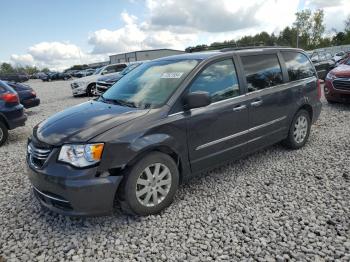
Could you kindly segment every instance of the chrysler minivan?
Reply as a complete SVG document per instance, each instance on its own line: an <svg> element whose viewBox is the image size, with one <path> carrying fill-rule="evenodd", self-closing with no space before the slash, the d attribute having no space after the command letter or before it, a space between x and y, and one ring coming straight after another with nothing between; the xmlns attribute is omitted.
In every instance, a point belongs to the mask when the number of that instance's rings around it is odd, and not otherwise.
<svg viewBox="0 0 350 262"><path fill-rule="evenodd" d="M292 149L298 149L304 146L309 137L311 125L318 119L321 109L321 92L315 69L307 55L301 49L274 48L226 49L208 52L185 54L162 58L144 63L122 78L99 98L67 109L50 117L37 125L28 141L28 151L27 155L28 173L35 195L42 205L56 212L68 215L99 215L111 212L116 202L128 213L139 215L156 214L171 204L179 185L193 176L228 161L234 160L279 142Z"/></svg>

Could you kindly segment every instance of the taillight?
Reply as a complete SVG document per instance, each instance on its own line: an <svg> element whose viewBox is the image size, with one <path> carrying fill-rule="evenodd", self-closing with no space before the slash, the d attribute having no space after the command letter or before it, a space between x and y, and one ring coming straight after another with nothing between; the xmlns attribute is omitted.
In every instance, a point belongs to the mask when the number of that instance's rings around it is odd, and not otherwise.
<svg viewBox="0 0 350 262"><path fill-rule="evenodd" d="M2 100L3 100L7 103L19 103L19 99L17 95L18 94L12 93L6 93L2 95L1 96Z"/></svg>
<svg viewBox="0 0 350 262"><path fill-rule="evenodd" d="M36 92L35 91L31 91L31 94L34 96L36 96Z"/></svg>
<svg viewBox="0 0 350 262"><path fill-rule="evenodd" d="M317 96L318 100L320 100L322 96L321 83L320 79L318 79L317 82Z"/></svg>

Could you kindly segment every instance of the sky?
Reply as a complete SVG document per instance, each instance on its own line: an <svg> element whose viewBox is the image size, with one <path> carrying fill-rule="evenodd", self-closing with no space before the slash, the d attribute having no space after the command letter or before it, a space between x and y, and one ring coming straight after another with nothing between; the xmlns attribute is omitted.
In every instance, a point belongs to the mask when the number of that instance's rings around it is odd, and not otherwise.
<svg viewBox="0 0 350 262"><path fill-rule="evenodd" d="M285 27L294 23L296 12L306 8L314 10L322 8L325 13L326 34L331 34L333 28L339 31L344 30L344 21L350 13L350 0L217 0L213 1L203 0L64 0L51 1L43 0L29 1L25 0L13 0L0 2L0 31L2 35L0 42L0 62L9 62L14 65L34 65L40 68L47 67L54 70L62 70L72 65L77 64L105 61L109 60L109 55L143 49L164 48L183 49L190 46L240 38L245 35L253 35L262 31L273 32L277 33Z"/></svg>

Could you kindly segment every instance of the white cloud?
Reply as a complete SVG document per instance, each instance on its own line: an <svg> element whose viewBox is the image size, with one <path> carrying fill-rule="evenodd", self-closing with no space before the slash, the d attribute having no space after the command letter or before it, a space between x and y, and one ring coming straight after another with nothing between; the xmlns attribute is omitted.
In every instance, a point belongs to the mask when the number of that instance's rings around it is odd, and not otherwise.
<svg viewBox="0 0 350 262"><path fill-rule="evenodd" d="M126 11L120 13L120 18L123 23L121 27L111 30L102 28L89 34L86 39L91 48L90 52L84 51L74 44L62 42L42 42L28 48L27 55L11 55L11 62L18 64L31 64L59 69L81 63L87 63L107 60L109 54L134 51L142 49L161 48L170 48L181 49L202 43L207 44L218 41L237 39L245 35L252 35L264 31L277 33L285 27L293 23L299 6L299 0L266 0L244 1L222 0L211 1L203 0L148 0L138 2L137 4L144 3L146 9L142 17L133 15ZM343 31L345 18L350 12L350 0L306 0L304 7L314 9L323 8L325 12L325 21L328 32L333 28Z"/></svg>
<svg viewBox="0 0 350 262"><path fill-rule="evenodd" d="M21 55L15 54L10 57L11 62L16 65L22 65L20 66L31 65L41 67L48 67L52 69L61 70L72 64L80 64L83 59L88 57L79 47L73 44L68 43L56 42L42 42L32 46L28 48L28 53Z"/></svg>
<svg viewBox="0 0 350 262"><path fill-rule="evenodd" d="M25 66L30 65L28 66L34 65L34 57L33 59L32 55L28 54L21 55L13 54L10 58L11 62L16 65L19 66Z"/></svg>

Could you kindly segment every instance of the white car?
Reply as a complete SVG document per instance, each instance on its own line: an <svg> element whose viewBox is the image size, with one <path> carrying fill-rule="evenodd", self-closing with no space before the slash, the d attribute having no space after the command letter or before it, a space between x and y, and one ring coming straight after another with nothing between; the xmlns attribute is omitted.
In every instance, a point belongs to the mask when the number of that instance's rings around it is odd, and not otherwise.
<svg viewBox="0 0 350 262"><path fill-rule="evenodd" d="M105 66L98 69L96 69L95 73L89 76L83 77L78 79L71 83L71 85L73 96L84 95L92 96L96 95L96 85L97 79L101 77L102 75L106 75L122 71L128 65L125 63L120 63L118 64L114 64Z"/></svg>
<svg viewBox="0 0 350 262"><path fill-rule="evenodd" d="M346 53L342 51L340 52L335 54L333 58L335 62L337 62L345 57Z"/></svg>

